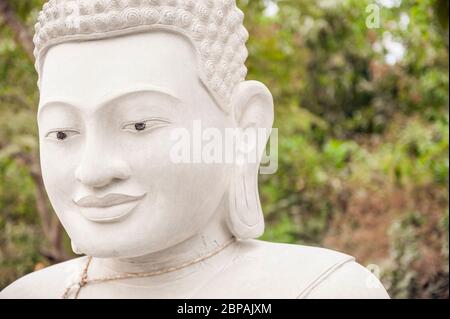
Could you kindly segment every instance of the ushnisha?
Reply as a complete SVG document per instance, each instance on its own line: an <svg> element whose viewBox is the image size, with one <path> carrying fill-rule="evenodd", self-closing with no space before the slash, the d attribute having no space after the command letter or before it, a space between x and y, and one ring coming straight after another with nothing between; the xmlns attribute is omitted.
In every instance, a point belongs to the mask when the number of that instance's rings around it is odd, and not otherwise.
<svg viewBox="0 0 450 319"><path fill-rule="evenodd" d="M256 240L264 232L264 222L258 190L259 162L221 163L173 163L171 154L176 144L171 133L181 129L192 134L194 122L198 122L223 134L228 128L272 130L274 109L272 94L261 82L245 81L248 33L243 25L244 16L233 0L52 0L45 4L36 27L35 43L36 66L39 76L40 99L38 112L41 164L44 183L54 210L71 239L74 253L86 255L25 276L0 292L0 298L352 298L388 298L386 291L375 276L348 255L320 248L270 243ZM265 140L256 147L260 160L266 144Z"/></svg>

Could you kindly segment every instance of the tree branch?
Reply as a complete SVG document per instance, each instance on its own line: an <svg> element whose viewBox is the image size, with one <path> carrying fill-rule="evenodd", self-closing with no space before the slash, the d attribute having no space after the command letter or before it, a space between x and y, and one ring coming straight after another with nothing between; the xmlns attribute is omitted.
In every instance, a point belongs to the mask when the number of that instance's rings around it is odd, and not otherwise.
<svg viewBox="0 0 450 319"><path fill-rule="evenodd" d="M49 206L44 184L42 179L40 166L38 157L34 152L32 153L17 152L12 156L20 161L30 169L30 175L34 182L36 188L35 189L36 209L41 222L41 226L44 234L49 244L49 250L44 252L44 253L49 260L53 262L61 262L68 259L69 257L66 252L63 245L63 229L57 217Z"/></svg>
<svg viewBox="0 0 450 319"><path fill-rule="evenodd" d="M26 53L28 57L31 61L34 61L34 55L33 53L34 49L34 45L32 37L25 25L22 23L15 13L8 0L0 0L0 14L3 19L3 23L5 24L13 31L15 40L23 49Z"/></svg>

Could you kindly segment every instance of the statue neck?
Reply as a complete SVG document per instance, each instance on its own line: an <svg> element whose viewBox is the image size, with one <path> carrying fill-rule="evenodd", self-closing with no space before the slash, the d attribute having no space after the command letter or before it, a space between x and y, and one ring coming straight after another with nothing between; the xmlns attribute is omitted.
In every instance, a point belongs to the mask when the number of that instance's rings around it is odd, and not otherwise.
<svg viewBox="0 0 450 319"><path fill-rule="evenodd" d="M100 268L107 269L114 273L146 273L160 271L180 266L209 255L214 252L219 250L222 246L227 244L233 237L226 223L224 212L220 210L215 215L205 229L185 241L167 249L136 258L101 259L96 261ZM218 256L223 252L218 252ZM186 269L188 271L189 265Z"/></svg>

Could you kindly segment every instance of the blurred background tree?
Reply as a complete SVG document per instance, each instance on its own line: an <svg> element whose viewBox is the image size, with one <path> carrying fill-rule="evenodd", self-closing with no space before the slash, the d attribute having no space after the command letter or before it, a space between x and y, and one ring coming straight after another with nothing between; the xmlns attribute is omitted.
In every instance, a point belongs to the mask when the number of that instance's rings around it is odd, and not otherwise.
<svg viewBox="0 0 450 319"><path fill-rule="evenodd" d="M249 78L264 81L273 92L276 108L276 126L279 130L279 170L277 174L261 176L260 189L267 221L265 240L322 246L351 254L378 274L393 298L449 298L448 243L449 239L448 170L449 115L448 88L448 0L339 0L302 1L239 0L239 5L246 14L246 25L251 35L249 43ZM44 0L0 0L0 289L26 273L71 257L70 245L48 202L40 175L35 115L38 103L37 80L33 65L32 42L33 26Z"/></svg>

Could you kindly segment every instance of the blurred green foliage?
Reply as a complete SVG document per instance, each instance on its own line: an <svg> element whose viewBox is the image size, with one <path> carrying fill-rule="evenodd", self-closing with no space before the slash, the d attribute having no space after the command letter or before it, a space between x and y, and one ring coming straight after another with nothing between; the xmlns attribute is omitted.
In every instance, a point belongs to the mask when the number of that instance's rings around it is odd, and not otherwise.
<svg viewBox="0 0 450 319"><path fill-rule="evenodd" d="M377 264L381 271L381 278L393 298L448 298L448 221L449 125L448 98L448 0L384 1L354 0L289 1L242 0L238 3L246 14L246 24L251 35L249 43L249 78L265 82L274 95L276 108L276 125L279 130L279 171L276 175L261 176L260 190L267 221L266 240L324 246L354 255L362 264ZM36 210L36 185L27 163L16 153L33 154L37 152L35 113L38 99L33 63L15 40L13 32L0 19L0 288L26 273L53 262L42 253L49 244L45 239ZM10 1L22 22L31 30L43 0L24 1ZM370 4L377 4L381 16L379 28L368 28L366 21L371 12L366 10Z"/></svg>

